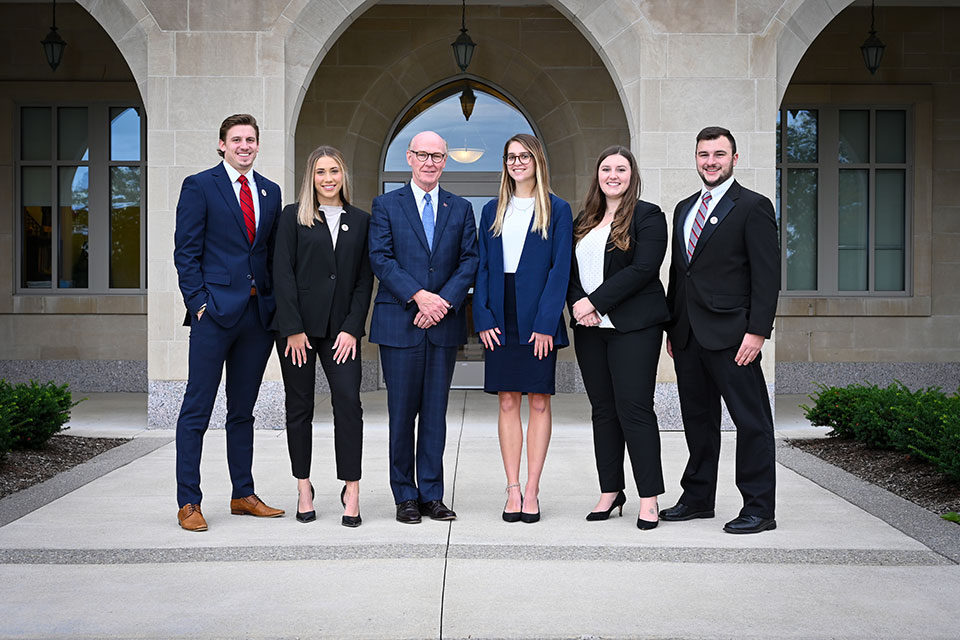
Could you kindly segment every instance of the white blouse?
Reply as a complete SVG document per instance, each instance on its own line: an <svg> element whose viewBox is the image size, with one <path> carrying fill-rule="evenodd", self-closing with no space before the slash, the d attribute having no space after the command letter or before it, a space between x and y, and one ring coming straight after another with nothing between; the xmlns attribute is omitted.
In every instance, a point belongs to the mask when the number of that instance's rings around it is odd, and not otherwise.
<svg viewBox="0 0 960 640"><path fill-rule="evenodd" d="M535 198L521 198L513 197L508 204L504 218L501 236L503 248L503 270L505 274L516 272L520 261L524 243L528 232L535 208Z"/></svg>
<svg viewBox="0 0 960 640"><path fill-rule="evenodd" d="M610 231L610 224L600 227L593 227L577 244L575 252L580 276L580 283L584 291L589 295L603 283L604 258ZM602 328L616 328L608 315L601 315L601 322L598 326Z"/></svg>
<svg viewBox="0 0 960 640"><path fill-rule="evenodd" d="M334 248L336 248L337 241L340 228L340 219L343 212L343 207L339 206L321 205L318 208L323 212L326 223L329 230Z"/></svg>

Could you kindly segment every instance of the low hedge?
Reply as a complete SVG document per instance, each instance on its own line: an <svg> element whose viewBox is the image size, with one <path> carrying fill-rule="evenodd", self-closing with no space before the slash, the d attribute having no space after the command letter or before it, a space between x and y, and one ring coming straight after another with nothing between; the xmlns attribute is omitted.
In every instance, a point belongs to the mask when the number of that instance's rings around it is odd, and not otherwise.
<svg viewBox="0 0 960 640"><path fill-rule="evenodd" d="M0 379L0 456L13 449L38 449L43 447L52 435L64 429L63 425L69 420L71 408L75 405L66 384L59 386L52 382L40 384L34 381L14 385Z"/></svg>
<svg viewBox="0 0 960 640"><path fill-rule="evenodd" d="M912 391L898 381L884 388L873 385L856 384L843 387L832 387L818 384L818 391L808 397L814 401L813 408L802 405L806 417L813 425L833 427L832 436L858 440L871 447L895 450L915 455L931 463L947 476L960 481L960 394L947 395L938 386Z"/></svg>

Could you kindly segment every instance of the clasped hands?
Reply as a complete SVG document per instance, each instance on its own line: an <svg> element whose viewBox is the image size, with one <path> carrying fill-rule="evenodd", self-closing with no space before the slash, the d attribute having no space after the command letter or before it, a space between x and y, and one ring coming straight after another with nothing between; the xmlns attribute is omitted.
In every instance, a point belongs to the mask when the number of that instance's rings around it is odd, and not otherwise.
<svg viewBox="0 0 960 640"><path fill-rule="evenodd" d="M575 321L579 324L587 327L598 326L601 322L601 316L589 299L585 296L573 304L573 313Z"/></svg>
<svg viewBox="0 0 960 640"><path fill-rule="evenodd" d="M437 324L443 319L450 309L450 305L447 301L437 294L421 289L415 293L412 299L418 306L418 311L413 322L418 328L427 329Z"/></svg>
<svg viewBox="0 0 960 640"><path fill-rule="evenodd" d="M302 332L287 337L287 342L284 352L284 357L290 357L293 364L301 368L307 361L306 351L313 348L306 334ZM338 364L343 364L348 359L356 359L356 352L357 338L342 330L337 336L332 347L334 361Z"/></svg>

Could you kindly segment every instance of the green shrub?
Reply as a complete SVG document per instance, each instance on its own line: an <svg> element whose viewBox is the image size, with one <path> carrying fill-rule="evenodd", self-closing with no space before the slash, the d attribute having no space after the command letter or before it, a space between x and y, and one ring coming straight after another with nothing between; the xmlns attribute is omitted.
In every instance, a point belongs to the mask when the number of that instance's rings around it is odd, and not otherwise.
<svg viewBox="0 0 960 640"><path fill-rule="evenodd" d="M814 402L813 407L801 406L812 425L832 427L831 436L858 440L871 447L892 449L914 455L933 464L943 473L960 481L960 394L947 395L939 388L933 387L912 392L899 381L883 389L873 385L851 385L841 388L818 385L818 391L809 396Z"/></svg>
<svg viewBox="0 0 960 640"><path fill-rule="evenodd" d="M34 381L13 385L0 380L0 422L7 423L7 449L35 449L43 447L52 435L62 430L64 424L70 419L70 410L74 404L66 384L59 386L52 382L40 384Z"/></svg>
<svg viewBox="0 0 960 640"><path fill-rule="evenodd" d="M12 394L9 390L9 385L4 381L0 379L0 461L2 461L6 454L11 449L13 410Z"/></svg>

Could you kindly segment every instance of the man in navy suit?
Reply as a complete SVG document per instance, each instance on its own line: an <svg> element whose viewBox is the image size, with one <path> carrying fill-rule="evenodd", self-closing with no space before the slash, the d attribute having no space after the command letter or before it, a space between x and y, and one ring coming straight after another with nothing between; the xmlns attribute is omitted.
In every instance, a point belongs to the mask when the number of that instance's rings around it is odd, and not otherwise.
<svg viewBox="0 0 960 640"><path fill-rule="evenodd" d="M662 520L679 521L713 517L720 449L721 396L728 407L737 431L736 482L744 500L739 516L723 526L727 533L748 534L775 529L775 457L772 413L761 367L761 347L772 331L780 283L779 245L774 210L769 198L741 186L732 176L738 159L735 139L728 129L708 126L697 135L696 163L703 185L698 192L679 203L675 209L670 272L667 300L671 313L666 350L674 359L683 424L690 457L681 480L683 492L676 506L660 511Z"/></svg>
<svg viewBox="0 0 960 640"><path fill-rule="evenodd" d="M224 162L184 180L176 212L174 260L186 309L185 326L190 326L188 381L176 429L178 522L187 531L205 531L208 527L201 512L200 465L203 437L207 429L223 370L226 364L226 429L228 466L232 484L231 514L277 517L285 512L266 506L255 494L252 473L254 407L273 340L268 328L276 308L272 290L272 255L276 225L282 205L279 186L251 170L259 148L259 128L253 115L239 114L224 119L219 132L218 152Z"/></svg>
<svg viewBox="0 0 960 640"><path fill-rule="evenodd" d="M370 260L380 282L375 301L369 341L378 344L387 388L390 438L390 481L397 508L397 521L410 524L419 523L424 515L436 520L454 520L457 515L443 504L443 456L446 434L445 415L458 345L466 343L466 314L463 306L478 266L476 223L470 202L439 188L438 183L446 162L447 144L437 133L427 131L413 136L405 156L412 170L412 181L400 189L377 197L373 202L369 231Z"/></svg>

